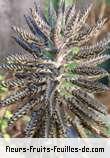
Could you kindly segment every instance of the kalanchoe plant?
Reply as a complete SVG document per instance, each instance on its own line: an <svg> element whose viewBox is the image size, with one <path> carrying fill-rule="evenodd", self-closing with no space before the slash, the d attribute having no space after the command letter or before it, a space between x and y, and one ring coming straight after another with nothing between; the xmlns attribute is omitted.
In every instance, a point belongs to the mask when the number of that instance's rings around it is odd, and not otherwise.
<svg viewBox="0 0 110 158"><path fill-rule="evenodd" d="M14 103L19 105L13 115L8 122L8 127L10 127L19 119L25 115L30 115L30 121L28 122L24 131L24 137L68 137L68 131L72 130L74 138L75 130L80 137L86 137L86 129L99 136L103 137L107 137L105 130L107 126L105 119L107 115L107 110L105 106L93 97L93 93L101 92L109 89L110 88L99 82L100 79L109 75L107 71L100 67L100 64L110 59L110 55L104 54L105 49L109 49L109 44L110 40L108 38L98 42L94 45L90 45L91 39L95 37L96 34L100 32L107 21L107 19L99 19L95 26L90 27L87 21L88 16L92 8L92 4L86 10L78 10L75 4L69 6L65 6L65 0L60 0L59 7L56 11L53 6L51 0L48 11L48 16L45 16L39 6L35 4L34 8L30 10L30 16L25 16L26 21L32 33L29 33L22 29L17 27L12 27L18 36L14 38L19 45L25 49L28 53L10 55L3 64L0 64L0 68L11 73L13 78L3 81L2 85L10 88L14 88L14 93L3 100L0 101L0 107L6 107Z"/></svg>

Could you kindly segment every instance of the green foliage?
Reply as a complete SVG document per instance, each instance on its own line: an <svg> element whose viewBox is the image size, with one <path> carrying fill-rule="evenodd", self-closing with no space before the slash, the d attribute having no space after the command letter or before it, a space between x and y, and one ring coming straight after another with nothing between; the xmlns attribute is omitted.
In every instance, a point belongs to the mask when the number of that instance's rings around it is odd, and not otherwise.
<svg viewBox="0 0 110 158"><path fill-rule="evenodd" d="M13 114L12 115L11 111L7 110L5 114L5 118L8 119L10 119L11 118Z"/></svg>
<svg viewBox="0 0 110 158"><path fill-rule="evenodd" d="M0 74L0 81L3 81L5 79L4 75Z"/></svg>
<svg viewBox="0 0 110 158"><path fill-rule="evenodd" d="M12 114L8 109L5 113L4 117L0 119L0 130L4 138L10 138L10 135L7 133L8 121L12 116Z"/></svg>
<svg viewBox="0 0 110 158"><path fill-rule="evenodd" d="M50 59L53 59L54 57L54 53L48 52L50 51L45 51L45 56Z"/></svg>
<svg viewBox="0 0 110 158"><path fill-rule="evenodd" d="M52 2L53 5L56 10L58 9L59 4L60 0L49 0L45 1L45 3L47 7L45 9L47 10L48 7L50 2ZM67 6L72 4L75 0L65 0L65 5Z"/></svg>
<svg viewBox="0 0 110 158"><path fill-rule="evenodd" d="M80 48L78 47L73 47L71 50L71 51L73 54L77 54L80 50Z"/></svg>
<svg viewBox="0 0 110 158"><path fill-rule="evenodd" d="M77 63L73 62L72 62L65 64L65 68L67 68L68 72L72 72L70 71L74 69L75 67L76 69Z"/></svg>
<svg viewBox="0 0 110 158"><path fill-rule="evenodd" d="M0 86L0 94L6 92L7 92L8 89L7 88L2 86L1 84Z"/></svg>
<svg viewBox="0 0 110 158"><path fill-rule="evenodd" d="M67 6L73 3L75 0L66 0L65 2Z"/></svg>
<svg viewBox="0 0 110 158"><path fill-rule="evenodd" d="M106 0L106 3L110 4L110 0Z"/></svg>
<svg viewBox="0 0 110 158"><path fill-rule="evenodd" d="M71 97L72 95L68 92L71 87L73 87L73 84L69 82L65 81L63 81L59 87L59 89L61 96L65 96L67 99L67 97Z"/></svg>

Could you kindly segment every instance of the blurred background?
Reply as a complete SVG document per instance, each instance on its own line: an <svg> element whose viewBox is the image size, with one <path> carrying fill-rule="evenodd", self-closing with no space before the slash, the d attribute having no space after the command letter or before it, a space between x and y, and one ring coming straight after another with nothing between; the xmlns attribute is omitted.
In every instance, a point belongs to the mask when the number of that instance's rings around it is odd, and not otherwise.
<svg viewBox="0 0 110 158"><path fill-rule="evenodd" d="M33 1L31 0L0 0L0 59L1 59L10 54L18 53L19 52L24 51L15 43L11 37L13 35L13 31L11 30L11 26L15 25L21 27L27 28L28 29L28 27L26 27L26 24L24 18L24 14L28 14L29 12L29 7L30 9L33 5ZM110 18L110 0L96 0L95 6L90 15L88 19L90 24L92 25L96 23L97 18L102 17L106 17L106 16ZM96 95L99 99L109 107L109 113L110 111L110 93L109 91L104 93L98 94ZM94 43L99 40L109 32L110 32L110 19L107 24L105 26L102 32L99 34L97 36L93 41ZM80 0L79 7L85 6L87 5L91 2L95 1L95 0ZM109 61L102 66L106 67L110 73L110 61ZM45 2L46 4L48 0L40 0L41 5L43 8L44 4ZM68 4L69 3L73 0L66 0ZM39 0L33 0L37 2ZM109 84L107 80L106 84ZM56 0L57 3L58 0Z"/></svg>

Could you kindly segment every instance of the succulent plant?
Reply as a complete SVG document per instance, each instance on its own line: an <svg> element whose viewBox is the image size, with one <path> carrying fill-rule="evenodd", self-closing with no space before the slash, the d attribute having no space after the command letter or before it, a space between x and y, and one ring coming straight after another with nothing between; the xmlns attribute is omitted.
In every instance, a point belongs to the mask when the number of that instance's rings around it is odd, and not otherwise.
<svg viewBox="0 0 110 158"><path fill-rule="evenodd" d="M13 27L18 36L13 38L19 45L27 51L26 53L17 54L7 57L3 64L0 64L0 68L11 74L12 78L3 81L1 84L6 87L13 89L14 93L0 101L0 107L7 107L15 103L18 105L13 115L8 122L8 127L11 127L18 120L25 115L30 115L30 120L27 124L24 130L24 137L69 137L68 130L74 131L72 137L75 137L75 132L81 137L86 137L86 129L92 133L102 137L108 137L104 130L108 127L105 119L107 115L107 110L105 106L94 97L94 93L106 91L110 88L101 83L100 79L109 75L107 71L101 68L100 64L110 59L109 55L105 54L105 50L109 49L110 38L106 38L94 44L90 44L95 35L100 32L107 21L107 18L99 19L95 26L91 26L86 22L93 5L91 5L86 9L78 9L76 4L65 6L65 0L60 0L58 10L54 9L52 1L50 0L48 11L46 15L40 8L38 4L33 7L30 11L30 16L25 15L25 19L32 33L27 32L21 28Z"/></svg>

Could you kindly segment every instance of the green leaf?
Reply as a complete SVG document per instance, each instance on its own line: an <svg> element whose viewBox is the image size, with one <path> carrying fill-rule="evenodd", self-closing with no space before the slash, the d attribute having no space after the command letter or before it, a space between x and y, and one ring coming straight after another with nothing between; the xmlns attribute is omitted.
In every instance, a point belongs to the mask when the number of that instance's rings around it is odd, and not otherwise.
<svg viewBox="0 0 110 158"><path fill-rule="evenodd" d="M75 54L79 54L77 53L81 50L80 49L79 47L73 47L70 51L70 53L74 55Z"/></svg>
<svg viewBox="0 0 110 158"><path fill-rule="evenodd" d="M49 59L53 59L55 54L54 53L45 51L45 56L49 58Z"/></svg>
<svg viewBox="0 0 110 158"><path fill-rule="evenodd" d="M2 133L5 133L6 131L6 129L8 126L7 120L4 119L2 120L0 126L1 124L1 129Z"/></svg>
<svg viewBox="0 0 110 158"><path fill-rule="evenodd" d="M0 76L0 81L3 81L5 78L1 73Z"/></svg>
<svg viewBox="0 0 110 158"><path fill-rule="evenodd" d="M6 140L10 138L10 135L6 133L3 135L5 139Z"/></svg>
<svg viewBox="0 0 110 158"><path fill-rule="evenodd" d="M12 111L7 110L5 116L5 118L9 119L14 115L10 112Z"/></svg>
<svg viewBox="0 0 110 158"><path fill-rule="evenodd" d="M59 87L60 96L61 95L66 97L64 98L72 97L72 94L68 92L72 89L71 88L75 87L73 88L77 87L76 86L70 82L65 80L64 80Z"/></svg>
<svg viewBox="0 0 110 158"><path fill-rule="evenodd" d="M106 0L106 3L110 4L110 0Z"/></svg>
<svg viewBox="0 0 110 158"><path fill-rule="evenodd" d="M65 67L69 69L69 70L73 70L75 67L76 69L76 67L78 64L74 62L66 64L65 63Z"/></svg>
<svg viewBox="0 0 110 158"><path fill-rule="evenodd" d="M65 0L66 7L67 6L72 4L76 1L74 0Z"/></svg>
<svg viewBox="0 0 110 158"><path fill-rule="evenodd" d="M3 93L8 91L8 88L4 87L1 85L0 86L0 93Z"/></svg>

